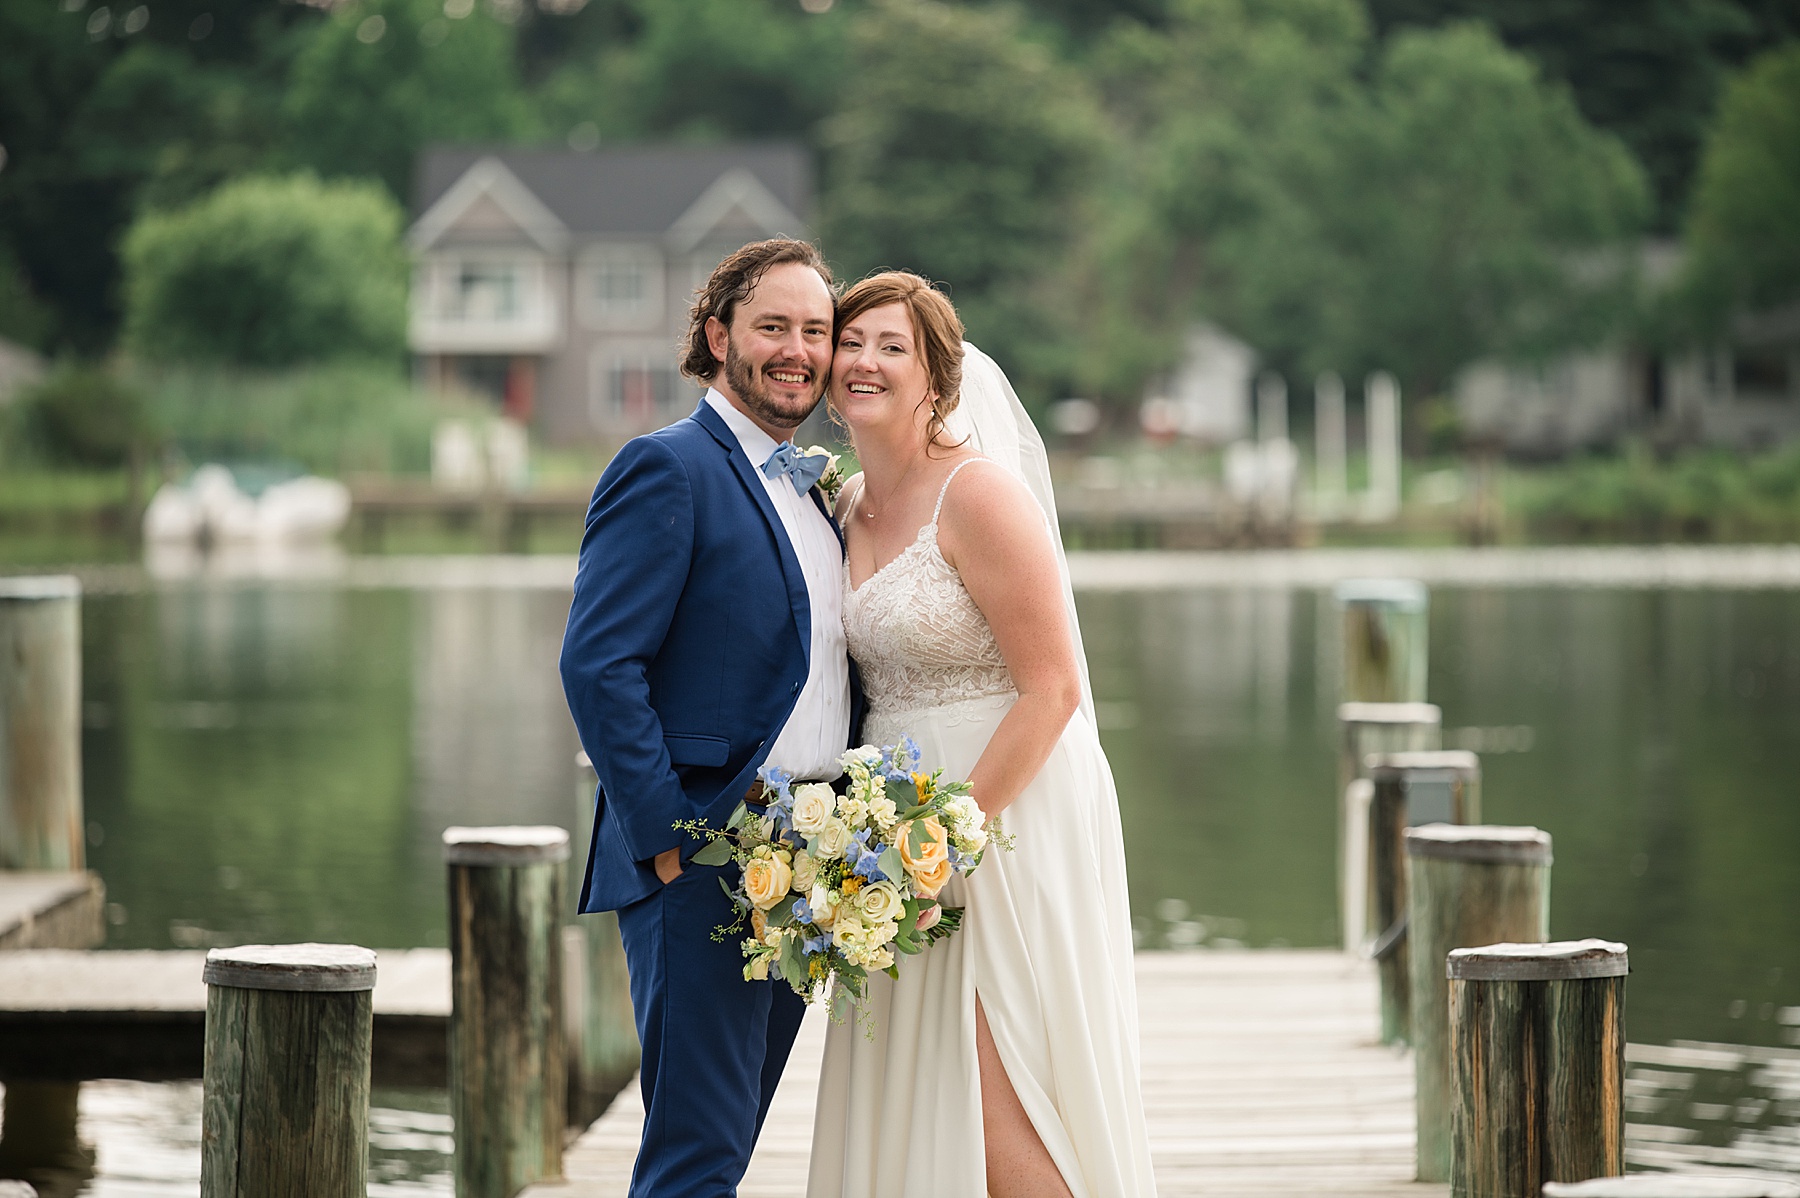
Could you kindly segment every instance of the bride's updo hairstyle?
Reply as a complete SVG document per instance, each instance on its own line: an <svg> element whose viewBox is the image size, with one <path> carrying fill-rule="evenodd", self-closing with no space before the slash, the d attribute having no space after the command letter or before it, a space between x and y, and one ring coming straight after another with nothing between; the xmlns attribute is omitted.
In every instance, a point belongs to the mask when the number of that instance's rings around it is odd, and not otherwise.
<svg viewBox="0 0 1800 1198"><path fill-rule="evenodd" d="M853 285L837 304L833 344L846 325L863 313L893 304L904 305L911 318L915 341L924 360L930 392L934 395L928 431L928 447L953 448L939 440L945 429L945 421L960 401L963 356L964 328L951 302L926 279L908 271L887 271L872 275Z"/></svg>

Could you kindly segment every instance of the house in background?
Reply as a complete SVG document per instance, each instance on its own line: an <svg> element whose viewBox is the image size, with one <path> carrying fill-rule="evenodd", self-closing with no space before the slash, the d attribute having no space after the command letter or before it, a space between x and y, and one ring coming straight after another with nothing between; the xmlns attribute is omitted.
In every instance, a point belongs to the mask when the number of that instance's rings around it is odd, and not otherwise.
<svg viewBox="0 0 1800 1198"><path fill-rule="evenodd" d="M436 148L422 155L415 182L414 221L407 236L415 259L408 340L421 378L432 388L475 392L550 441L616 441L669 423L691 411L699 392L676 368L692 295L722 258L750 241L778 235L805 237L812 194L811 160L799 145L768 143L704 146L641 146L584 152L519 149Z"/></svg>

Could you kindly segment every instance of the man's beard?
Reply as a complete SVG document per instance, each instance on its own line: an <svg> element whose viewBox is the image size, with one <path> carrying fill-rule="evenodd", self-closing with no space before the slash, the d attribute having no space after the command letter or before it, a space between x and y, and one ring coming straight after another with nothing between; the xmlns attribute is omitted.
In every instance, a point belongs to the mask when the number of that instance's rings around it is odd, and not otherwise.
<svg viewBox="0 0 1800 1198"><path fill-rule="evenodd" d="M739 353L734 339L729 339L724 366L725 378L732 390L751 413L773 426L786 429L796 429L816 408L824 390L823 381L815 378L812 396L794 402L789 406L770 393L759 373Z"/></svg>

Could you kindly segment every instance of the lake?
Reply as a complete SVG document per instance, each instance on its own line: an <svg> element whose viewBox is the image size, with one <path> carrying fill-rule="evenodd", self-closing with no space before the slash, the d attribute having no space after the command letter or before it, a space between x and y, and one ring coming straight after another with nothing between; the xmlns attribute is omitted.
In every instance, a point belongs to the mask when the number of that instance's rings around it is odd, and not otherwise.
<svg viewBox="0 0 1800 1198"><path fill-rule="evenodd" d="M529 568L500 565L462 581L135 582L89 595L84 605L85 762L91 862L109 886L109 948L166 948L311 938L393 947L446 944L441 829L453 823L571 823L577 747L554 670L568 594ZM1630 1160L1643 1167L1688 1160L1796 1168L1800 1154L1800 590L1780 589L1438 585L1431 592L1430 698L1444 708L1446 744L1482 752L1486 819L1540 825L1555 836L1551 925L1556 938L1599 936L1629 943ZM1310 586L1232 584L1228 572L1205 585L1083 590L1080 605L1104 741L1119 781L1139 945L1182 950L1333 943L1337 622L1328 594ZM199 1086L107 1082L83 1087L84 1132L98 1144L101 1172L85 1192L110 1198L197 1192ZM449 1122L441 1093L377 1093L371 1194L448 1194Z"/></svg>

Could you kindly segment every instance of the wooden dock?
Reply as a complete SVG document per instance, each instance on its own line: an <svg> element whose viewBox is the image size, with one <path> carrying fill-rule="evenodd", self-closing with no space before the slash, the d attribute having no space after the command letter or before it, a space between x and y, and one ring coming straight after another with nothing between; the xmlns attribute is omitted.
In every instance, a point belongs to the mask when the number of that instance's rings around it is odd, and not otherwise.
<svg viewBox="0 0 1800 1198"><path fill-rule="evenodd" d="M82 951L36 950L0 954L0 1075L43 1081L75 1082L102 1077L157 1081L201 1078L207 993L202 979L205 951ZM447 1042L450 1011L450 964L447 949L380 950L374 1002L373 1072L377 1084L443 1086L448 1072Z"/></svg>
<svg viewBox="0 0 1800 1198"><path fill-rule="evenodd" d="M104 889L96 873L77 871L0 871L0 951L46 948L84 948L98 944L105 937L102 916Z"/></svg>
<svg viewBox="0 0 1800 1198"><path fill-rule="evenodd" d="M1414 1183L1411 1058L1377 1044L1377 990L1372 968L1335 951L1254 951L1138 954L1137 961L1144 1066L1143 1085L1160 1198L1256 1198L1341 1195L1362 1198L1444 1198L1448 1187ZM744 1198L792 1198L803 1193L824 1027L816 1011L808 1017L740 1194ZM528 1187L521 1198L624 1198L643 1116L636 1084L629 1086L565 1156L565 1181Z"/></svg>

